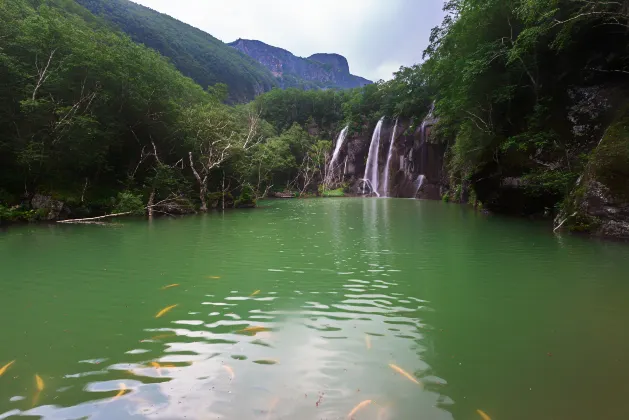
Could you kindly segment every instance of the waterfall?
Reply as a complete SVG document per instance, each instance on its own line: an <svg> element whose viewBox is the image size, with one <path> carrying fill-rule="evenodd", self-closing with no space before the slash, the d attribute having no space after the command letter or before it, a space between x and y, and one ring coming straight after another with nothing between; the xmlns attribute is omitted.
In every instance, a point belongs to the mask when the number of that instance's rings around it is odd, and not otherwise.
<svg viewBox="0 0 629 420"><path fill-rule="evenodd" d="M333 175L335 168L335 164L338 159L339 153L348 133L349 127L350 126L346 126L340 133L337 139L335 149L329 164L329 168L328 172Z"/></svg>
<svg viewBox="0 0 629 420"><path fill-rule="evenodd" d="M389 197L390 170L391 161L394 149L394 145L396 138L397 131L398 119L396 119L393 129L391 138L390 143L389 150L386 162L386 165L384 169L384 180L383 193L385 197Z"/></svg>
<svg viewBox="0 0 629 420"><path fill-rule="evenodd" d="M417 194L419 191L419 190L423 184L425 179L425 176L423 175L419 175L415 182L415 193L412 198L416 198Z"/></svg>
<svg viewBox="0 0 629 420"><path fill-rule="evenodd" d="M379 185L379 179L378 160L380 141L380 134L384 119L383 116L378 122L374 130L368 154L368 157L365 171L364 180L371 188L372 192L376 194L379 197L378 189Z"/></svg>

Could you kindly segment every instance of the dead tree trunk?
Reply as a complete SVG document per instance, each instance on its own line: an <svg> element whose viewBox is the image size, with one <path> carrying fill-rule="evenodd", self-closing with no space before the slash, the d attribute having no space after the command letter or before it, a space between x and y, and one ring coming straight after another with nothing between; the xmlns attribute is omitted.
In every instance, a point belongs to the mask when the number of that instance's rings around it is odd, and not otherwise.
<svg viewBox="0 0 629 420"><path fill-rule="evenodd" d="M192 153L193 152L189 152L190 165L194 175L197 180L199 184L199 197L201 202L201 206L200 210L204 212L208 212L207 201L207 174L202 179L201 177L195 168Z"/></svg>
<svg viewBox="0 0 629 420"><path fill-rule="evenodd" d="M153 189L150 194L147 207L148 215L149 218L153 218L153 210L155 194L155 190Z"/></svg>

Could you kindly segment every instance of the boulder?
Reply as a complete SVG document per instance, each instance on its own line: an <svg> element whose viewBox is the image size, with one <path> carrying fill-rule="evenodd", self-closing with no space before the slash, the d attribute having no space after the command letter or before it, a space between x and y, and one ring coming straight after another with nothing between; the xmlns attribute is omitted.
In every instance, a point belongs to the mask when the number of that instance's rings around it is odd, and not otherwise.
<svg viewBox="0 0 629 420"><path fill-rule="evenodd" d="M36 210L41 210L46 212L45 220L56 220L65 218L69 215L70 211L69 210L62 201L56 200L49 196L39 194L35 194L31 201L31 207Z"/></svg>
<svg viewBox="0 0 629 420"><path fill-rule="evenodd" d="M581 189L582 196L577 198L577 204L576 213L574 220L571 224L573 230L580 231L586 231L598 236L606 237L616 239L629 240L629 201L621 197L615 196L610 189L602 183L593 179L589 179Z"/></svg>
<svg viewBox="0 0 629 420"><path fill-rule="evenodd" d="M597 146L590 155L587 167L564 205L561 213L556 221L556 226L565 221L565 225L572 231L586 232L596 235L616 239L629 240L629 103L619 110L616 120L608 128Z"/></svg>

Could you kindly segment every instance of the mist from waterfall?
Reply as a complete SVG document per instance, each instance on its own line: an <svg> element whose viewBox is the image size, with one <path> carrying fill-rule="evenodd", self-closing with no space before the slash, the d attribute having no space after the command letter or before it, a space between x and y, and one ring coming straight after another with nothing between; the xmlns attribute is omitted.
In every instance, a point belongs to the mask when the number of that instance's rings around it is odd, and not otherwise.
<svg viewBox="0 0 629 420"><path fill-rule="evenodd" d="M339 156L341 148L343 145L348 133L349 127L350 126L346 126L340 133L337 139L335 149L331 159L329 165L328 173L332 175L336 169L335 166Z"/></svg>
<svg viewBox="0 0 629 420"><path fill-rule="evenodd" d="M368 154L367 162L365 170L364 181L379 198L380 196L378 191L379 185L379 180L378 159L380 144L380 136L382 127L384 120L383 116L378 122L374 130Z"/></svg>
<svg viewBox="0 0 629 420"><path fill-rule="evenodd" d="M396 138L398 122L398 119L396 118L392 133L388 154L384 171L384 180L383 193L385 197L389 197L390 172L391 170L390 168L392 156L394 151L394 147Z"/></svg>

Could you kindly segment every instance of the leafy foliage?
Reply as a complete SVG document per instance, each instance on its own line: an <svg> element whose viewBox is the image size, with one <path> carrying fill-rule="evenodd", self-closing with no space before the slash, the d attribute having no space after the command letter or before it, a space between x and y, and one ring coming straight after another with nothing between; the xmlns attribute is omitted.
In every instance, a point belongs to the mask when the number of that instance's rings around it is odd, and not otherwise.
<svg viewBox="0 0 629 420"><path fill-rule="evenodd" d="M141 195L135 194L129 191L125 191L118 194L117 201L115 206L114 211L118 213L127 212L131 212L134 214L139 215L144 213L144 206L143 201Z"/></svg>
<svg viewBox="0 0 629 420"><path fill-rule="evenodd" d="M474 188L483 183L494 186L480 189L479 199L485 200L494 195L496 180L510 176L522 177L528 193L560 197L572 187L577 174L584 169L582 155L596 146L593 136L586 144L572 132L568 114L570 101L567 92L576 86L623 86L629 58L627 24L627 2L596 2L581 0L448 0L444 8L447 14L441 26L433 30L430 44L424 53L427 60L416 72L423 74L436 101L435 113L440 119L435 131L437 138L451 145L450 171L457 179L470 178L475 180Z"/></svg>

